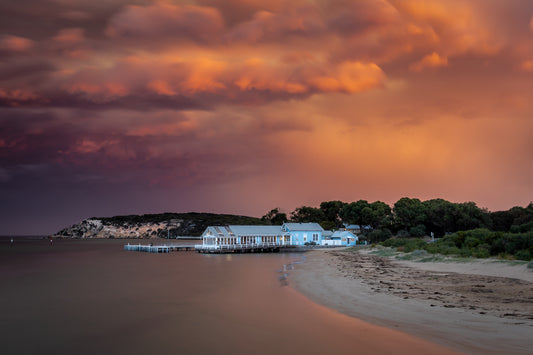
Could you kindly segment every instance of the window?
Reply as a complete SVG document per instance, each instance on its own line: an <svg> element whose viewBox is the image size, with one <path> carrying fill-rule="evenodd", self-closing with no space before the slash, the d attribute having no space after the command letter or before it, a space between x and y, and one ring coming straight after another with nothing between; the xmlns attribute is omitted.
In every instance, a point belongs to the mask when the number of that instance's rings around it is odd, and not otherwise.
<svg viewBox="0 0 533 355"><path fill-rule="evenodd" d="M317 233L313 233L312 237L314 242L318 242L319 240L319 234Z"/></svg>

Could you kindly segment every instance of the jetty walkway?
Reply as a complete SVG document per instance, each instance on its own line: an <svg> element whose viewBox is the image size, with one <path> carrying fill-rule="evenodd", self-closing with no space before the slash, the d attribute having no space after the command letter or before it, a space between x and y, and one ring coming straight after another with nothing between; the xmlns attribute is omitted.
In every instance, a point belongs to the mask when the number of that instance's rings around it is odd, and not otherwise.
<svg viewBox="0 0 533 355"><path fill-rule="evenodd" d="M125 251L134 251L156 253L168 253L176 251L195 251L199 253L210 254L244 253L255 253L290 252L303 252L315 249L322 249L339 248L339 246L298 246L274 243L235 244L231 245L207 245L171 244L155 245L151 244L147 245L137 244L128 244L123 246Z"/></svg>
<svg viewBox="0 0 533 355"><path fill-rule="evenodd" d="M155 253L169 253L173 251L192 251L195 249L195 245L175 244L154 245L128 244L124 246L124 250L129 251L135 251Z"/></svg>

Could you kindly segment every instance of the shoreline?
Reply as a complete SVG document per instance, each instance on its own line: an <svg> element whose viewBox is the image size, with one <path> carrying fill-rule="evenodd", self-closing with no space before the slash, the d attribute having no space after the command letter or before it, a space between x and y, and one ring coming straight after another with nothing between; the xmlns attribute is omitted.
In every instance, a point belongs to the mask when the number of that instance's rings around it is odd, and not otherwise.
<svg viewBox="0 0 533 355"><path fill-rule="evenodd" d="M289 277L289 284L312 301L342 313L368 322L414 335L457 351L473 354L530 354L533 344L530 334L533 330L533 271L522 272L525 267L494 264L488 266L478 262L452 263L400 261L389 258L372 255L367 251L347 252L338 250L313 250L307 253L305 262L297 265Z"/></svg>

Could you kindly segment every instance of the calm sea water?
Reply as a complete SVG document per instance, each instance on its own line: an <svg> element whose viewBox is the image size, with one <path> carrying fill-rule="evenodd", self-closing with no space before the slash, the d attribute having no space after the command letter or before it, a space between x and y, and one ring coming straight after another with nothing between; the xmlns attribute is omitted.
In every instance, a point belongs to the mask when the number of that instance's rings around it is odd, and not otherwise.
<svg viewBox="0 0 533 355"><path fill-rule="evenodd" d="M396 346L382 341L383 330L313 303L286 284L283 278L284 265L302 261L303 254L284 254L203 255L192 252L178 252L167 254L154 254L123 251L122 246L127 242L119 240L56 240L51 248L46 240L16 241L14 248L6 240L0 244L0 334L2 354L320 354L390 353Z"/></svg>

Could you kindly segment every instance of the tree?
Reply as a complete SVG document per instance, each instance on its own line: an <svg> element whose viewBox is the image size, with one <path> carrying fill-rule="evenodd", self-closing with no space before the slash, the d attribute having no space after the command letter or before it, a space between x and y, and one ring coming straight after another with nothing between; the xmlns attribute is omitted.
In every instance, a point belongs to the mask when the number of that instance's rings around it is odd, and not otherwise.
<svg viewBox="0 0 533 355"><path fill-rule="evenodd" d="M365 200L358 200L360 201L350 203L345 205L341 210L340 215L344 223L357 224L361 226L366 225L365 219L371 216L371 211L370 204ZM364 209L367 208L367 210Z"/></svg>
<svg viewBox="0 0 533 355"><path fill-rule="evenodd" d="M433 232L436 236L440 237L444 236L446 232L452 232L456 231L455 224L455 214L456 206L457 205L443 199L431 199L433 200L424 201L423 204L425 208L426 219L424 223L426 231L429 233Z"/></svg>
<svg viewBox="0 0 533 355"><path fill-rule="evenodd" d="M287 215L284 213L280 212L280 208L275 208L271 210L260 219L264 221L268 221L273 225L282 225L286 220L287 222Z"/></svg>
<svg viewBox="0 0 533 355"><path fill-rule="evenodd" d="M324 212L320 209L307 206L303 206L295 209L291 214L291 220L295 222L302 223L307 223L312 222L319 223L327 219L326 218Z"/></svg>
<svg viewBox="0 0 533 355"><path fill-rule="evenodd" d="M510 231L512 225L514 221L514 217L510 210L506 211L501 211L491 212L490 216L492 224L492 229L495 231L502 231L506 232Z"/></svg>
<svg viewBox="0 0 533 355"><path fill-rule="evenodd" d="M347 204L341 201L335 200L333 201L325 201L320 204L320 210L324 213L326 221L335 223L335 228L341 225L341 220L340 215L342 208Z"/></svg>
<svg viewBox="0 0 533 355"><path fill-rule="evenodd" d="M383 202L379 201L372 202L369 207L370 213L362 211L367 221L366 223L374 229L390 228L392 221L392 211L389 205Z"/></svg>
<svg viewBox="0 0 533 355"><path fill-rule="evenodd" d="M411 228L416 227L424 223L426 219L426 211L425 207L422 202L418 199L412 199L404 197L397 201L394 205L393 211L396 225L398 229L403 229L409 231Z"/></svg>
<svg viewBox="0 0 533 355"><path fill-rule="evenodd" d="M337 228L337 224L331 221L323 221L319 223L321 227L325 230L332 230L336 228Z"/></svg>
<svg viewBox="0 0 533 355"><path fill-rule="evenodd" d="M456 230L470 230L478 228L487 228L490 224L490 219L488 211L480 209L474 202L468 202L464 203L457 204L458 210L458 217L456 221Z"/></svg>
<svg viewBox="0 0 533 355"><path fill-rule="evenodd" d="M376 229L370 232L367 237L368 241L372 243L377 243L382 242L392 237L392 233L389 229L385 228L383 229Z"/></svg>

